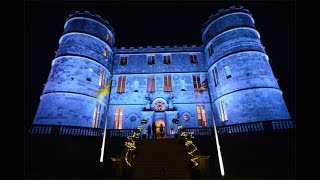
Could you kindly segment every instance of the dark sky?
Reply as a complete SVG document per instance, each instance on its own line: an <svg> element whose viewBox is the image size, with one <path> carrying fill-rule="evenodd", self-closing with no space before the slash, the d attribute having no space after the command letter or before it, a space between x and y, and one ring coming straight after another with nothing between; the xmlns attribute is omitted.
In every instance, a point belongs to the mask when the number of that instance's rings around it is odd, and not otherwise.
<svg viewBox="0 0 320 180"><path fill-rule="evenodd" d="M250 10L255 20L256 27L260 34L262 43L265 47L274 73L278 81L291 116L295 119L295 5L295 1L196 1L192 2L188 1L182 2L177 1L171 2L126 2L106 1L103 3L96 1L81 2L33 1L26 1L24 7L24 21L25 79L25 125L29 125L33 121L40 99L42 92L50 71L51 62L54 58L54 53L58 48L58 42L63 32L63 28L65 21L69 14L77 10L87 10L91 12L99 14L105 19L114 27L116 36L115 47L164 46L202 44L201 37L202 24L207 21L210 15L216 13L221 7L225 9L232 5L241 5Z"/></svg>

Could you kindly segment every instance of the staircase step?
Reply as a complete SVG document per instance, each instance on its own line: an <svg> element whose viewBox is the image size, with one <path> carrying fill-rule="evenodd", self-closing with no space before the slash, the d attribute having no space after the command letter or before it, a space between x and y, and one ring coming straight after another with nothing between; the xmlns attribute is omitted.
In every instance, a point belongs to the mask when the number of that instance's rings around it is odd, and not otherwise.
<svg viewBox="0 0 320 180"><path fill-rule="evenodd" d="M132 178L137 179L161 179L161 170L164 166L166 169L167 179L190 179L190 169L189 162L190 160L188 156L185 152L186 149L184 143L178 143L181 141L178 139L161 139L157 140L153 139L143 139L137 143L137 148L136 150L137 154L135 158L132 163L133 173Z"/></svg>

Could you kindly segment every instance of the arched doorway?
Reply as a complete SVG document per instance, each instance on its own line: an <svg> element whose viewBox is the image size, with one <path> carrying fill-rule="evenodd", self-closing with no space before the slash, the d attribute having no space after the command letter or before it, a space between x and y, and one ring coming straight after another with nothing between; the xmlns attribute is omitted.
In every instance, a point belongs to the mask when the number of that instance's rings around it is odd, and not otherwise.
<svg viewBox="0 0 320 180"><path fill-rule="evenodd" d="M160 119L159 119L155 121L156 129L156 139L160 139L161 138L160 129L161 123L163 127L163 136L164 134L163 138L166 138L166 125L164 120Z"/></svg>

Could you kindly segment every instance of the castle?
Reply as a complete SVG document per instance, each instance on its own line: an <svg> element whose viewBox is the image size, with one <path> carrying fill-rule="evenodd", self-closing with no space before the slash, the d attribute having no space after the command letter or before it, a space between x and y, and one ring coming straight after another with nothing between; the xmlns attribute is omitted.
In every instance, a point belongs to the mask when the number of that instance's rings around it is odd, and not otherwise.
<svg viewBox="0 0 320 180"><path fill-rule="evenodd" d="M172 120L177 118L183 127L213 127L213 120L217 126L245 123L249 122L291 119L280 90L277 80L274 76L268 58L251 14L247 9L232 6L227 9L221 10L216 14L210 16L208 21L203 24L202 37L203 45L199 46L194 45L188 46L141 47L119 48L114 47L115 33L108 21L102 19L100 15L77 11L69 16L66 21L63 34L59 41L59 46L52 64L52 68L45 86L33 124L41 124L88 127L97 128L120 129L133 129L140 125L142 119L147 119L147 125L154 123L159 127L161 123L165 127L166 137L171 137L179 131ZM109 87L108 82L111 82L110 91L106 96L98 96L99 92Z"/></svg>

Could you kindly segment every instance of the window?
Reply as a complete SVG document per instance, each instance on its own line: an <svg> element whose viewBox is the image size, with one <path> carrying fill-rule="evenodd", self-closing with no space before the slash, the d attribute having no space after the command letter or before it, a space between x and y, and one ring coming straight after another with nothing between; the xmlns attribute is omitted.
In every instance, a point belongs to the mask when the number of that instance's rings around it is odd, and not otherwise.
<svg viewBox="0 0 320 180"><path fill-rule="evenodd" d="M155 64L155 56L148 56L148 64Z"/></svg>
<svg viewBox="0 0 320 180"><path fill-rule="evenodd" d="M213 53L213 48L212 44L211 44L208 49L209 56L211 56Z"/></svg>
<svg viewBox="0 0 320 180"><path fill-rule="evenodd" d="M110 45L111 43L111 37L109 33L107 33L106 38L107 41Z"/></svg>
<svg viewBox="0 0 320 180"><path fill-rule="evenodd" d="M207 41L211 38L210 31L208 30L206 34L206 39Z"/></svg>
<svg viewBox="0 0 320 180"><path fill-rule="evenodd" d="M103 68L100 73L99 84L100 87L103 88L105 87L105 84L106 72Z"/></svg>
<svg viewBox="0 0 320 180"><path fill-rule="evenodd" d="M125 92L126 78L126 76L119 76L118 78L118 82L117 93L121 93L120 94Z"/></svg>
<svg viewBox="0 0 320 180"><path fill-rule="evenodd" d="M172 92L172 82L171 75L165 75L164 78L164 92Z"/></svg>
<svg viewBox="0 0 320 180"><path fill-rule="evenodd" d="M165 103L161 101L159 101L154 104L155 111L164 111L165 109Z"/></svg>
<svg viewBox="0 0 320 180"><path fill-rule="evenodd" d="M170 55L164 55L163 58L163 63L166 64L170 64L171 62Z"/></svg>
<svg viewBox="0 0 320 180"><path fill-rule="evenodd" d="M153 76L147 76L147 92L155 92L155 77Z"/></svg>
<svg viewBox="0 0 320 180"><path fill-rule="evenodd" d="M193 75L193 79L194 91L196 92L200 90L201 88L201 86L200 75Z"/></svg>
<svg viewBox="0 0 320 180"><path fill-rule="evenodd" d="M226 113L226 108L224 100L221 100L219 104L220 118L222 122L224 122L228 120L227 111Z"/></svg>
<svg viewBox="0 0 320 180"><path fill-rule="evenodd" d="M95 106L94 113L92 123L92 128L98 128L100 116L101 106L101 104L97 103L96 104L96 108Z"/></svg>
<svg viewBox="0 0 320 180"><path fill-rule="evenodd" d="M171 134L176 134L175 131L175 129L173 128L170 129L170 134L173 135Z"/></svg>
<svg viewBox="0 0 320 180"><path fill-rule="evenodd" d="M225 66L226 79L227 78L228 79L232 77L231 74L230 67L229 66Z"/></svg>
<svg viewBox="0 0 320 180"><path fill-rule="evenodd" d="M103 55L108 58L109 52L107 48L104 48L104 50Z"/></svg>
<svg viewBox="0 0 320 180"><path fill-rule="evenodd" d="M215 84L216 87L219 83L220 83L218 71L217 67L216 65L213 69L213 76Z"/></svg>
<svg viewBox="0 0 320 180"><path fill-rule="evenodd" d="M198 63L198 60L197 55L190 55L190 62L196 64Z"/></svg>
<svg viewBox="0 0 320 180"><path fill-rule="evenodd" d="M197 111L197 116L198 122L198 126L207 127L206 117L205 108L203 105L199 106L199 105L196 107Z"/></svg>
<svg viewBox="0 0 320 180"><path fill-rule="evenodd" d="M120 65L127 65L127 63L128 57L121 57L120 60Z"/></svg>
<svg viewBox="0 0 320 180"><path fill-rule="evenodd" d="M123 107L117 107L115 108L114 123L114 129L122 129L123 115Z"/></svg>
<svg viewBox="0 0 320 180"><path fill-rule="evenodd" d="M88 68L87 73L87 75L86 80L91 82L93 70L92 68Z"/></svg>

